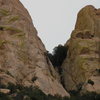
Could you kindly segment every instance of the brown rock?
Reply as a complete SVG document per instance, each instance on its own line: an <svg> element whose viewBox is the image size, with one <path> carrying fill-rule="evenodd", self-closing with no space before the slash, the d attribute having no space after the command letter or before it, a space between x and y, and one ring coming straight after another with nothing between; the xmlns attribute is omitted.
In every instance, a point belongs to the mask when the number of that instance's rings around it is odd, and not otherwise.
<svg viewBox="0 0 100 100"><path fill-rule="evenodd" d="M96 88L99 86L100 86L100 9L96 9L92 6L86 6L79 12L76 24L75 29L72 33L70 40L65 45L65 46L68 45L69 47L68 53L66 58L62 66L63 70L63 78L64 84L66 89L70 91L71 90L75 90L79 91L83 88L82 87L88 91L88 90L95 91L95 92L100 91L100 88ZM88 86L88 80L91 79L94 83L92 87L90 83Z"/></svg>
<svg viewBox="0 0 100 100"><path fill-rule="evenodd" d="M0 82L3 84L7 83L20 84L26 86L38 86L44 93L53 95L58 94L62 96L69 96L69 95L58 81L56 77L57 77L56 72L50 62L46 54L46 50L43 44L37 34L37 32L27 11L20 2L19 0L0 0Z"/></svg>
<svg viewBox="0 0 100 100"><path fill-rule="evenodd" d="M100 76L93 76L89 78L90 82L89 81L83 85L83 88L81 92L84 93L88 91L89 92L95 92L99 94L100 94Z"/></svg>
<svg viewBox="0 0 100 100"><path fill-rule="evenodd" d="M6 94L10 93L10 90L8 89L0 89L0 92Z"/></svg>

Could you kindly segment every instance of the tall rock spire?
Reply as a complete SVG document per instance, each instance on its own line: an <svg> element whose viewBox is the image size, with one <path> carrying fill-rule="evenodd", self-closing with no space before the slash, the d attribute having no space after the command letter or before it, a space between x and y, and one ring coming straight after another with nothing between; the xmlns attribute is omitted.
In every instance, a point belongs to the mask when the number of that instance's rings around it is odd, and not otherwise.
<svg viewBox="0 0 100 100"><path fill-rule="evenodd" d="M75 31L74 29L73 32L72 32L70 40L65 44L69 46L68 54L66 55L68 55L62 66L63 70L63 78L64 84L66 89L70 91L71 90L73 90L80 91L81 89L89 91L94 91L98 93L99 92L100 94L100 9L97 9L92 6L86 6L79 12L77 20L75 27ZM93 84L90 83L92 82Z"/></svg>

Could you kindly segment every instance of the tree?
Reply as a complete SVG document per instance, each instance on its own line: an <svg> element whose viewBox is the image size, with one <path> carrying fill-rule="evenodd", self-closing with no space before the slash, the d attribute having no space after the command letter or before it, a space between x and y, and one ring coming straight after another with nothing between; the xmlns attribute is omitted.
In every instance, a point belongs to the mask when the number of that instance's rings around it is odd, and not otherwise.
<svg viewBox="0 0 100 100"><path fill-rule="evenodd" d="M57 67L60 72L61 70L61 66L63 62L67 55L68 47L67 45L67 47L63 46L61 44L57 46L53 49L53 53L52 54L48 52L47 53L48 56L50 60L54 67Z"/></svg>
<svg viewBox="0 0 100 100"><path fill-rule="evenodd" d="M60 45L59 45L53 49L53 56L54 62L54 66L58 66L57 67L61 66L63 62L66 57L67 53L67 50L68 48L64 46Z"/></svg>

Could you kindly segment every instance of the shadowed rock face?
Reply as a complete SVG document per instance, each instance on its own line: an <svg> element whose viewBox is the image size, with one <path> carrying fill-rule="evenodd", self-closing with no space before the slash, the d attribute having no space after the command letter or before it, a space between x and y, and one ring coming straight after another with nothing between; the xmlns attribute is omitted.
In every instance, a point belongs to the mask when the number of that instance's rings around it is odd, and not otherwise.
<svg viewBox="0 0 100 100"><path fill-rule="evenodd" d="M62 96L69 96L69 95L64 89L60 83L58 82L56 73L49 60L46 54L46 50L43 44L40 39L37 35L37 32L35 28L32 23L32 21L27 11L20 2L19 0L0 0L0 84L3 85L7 85L8 83L19 84L26 86L36 86L40 88L41 90L47 94L51 94L53 95L58 94Z"/></svg>
<svg viewBox="0 0 100 100"><path fill-rule="evenodd" d="M85 91L95 91L98 93L100 93L100 9L96 9L92 6L87 6L84 8L79 12L76 24L75 29L72 33L70 40L65 44L69 46L69 50L67 55L68 55L62 66L63 70L63 78L64 84L66 89L70 91L71 90L79 90L79 92L82 88ZM90 81L92 82L89 82Z"/></svg>

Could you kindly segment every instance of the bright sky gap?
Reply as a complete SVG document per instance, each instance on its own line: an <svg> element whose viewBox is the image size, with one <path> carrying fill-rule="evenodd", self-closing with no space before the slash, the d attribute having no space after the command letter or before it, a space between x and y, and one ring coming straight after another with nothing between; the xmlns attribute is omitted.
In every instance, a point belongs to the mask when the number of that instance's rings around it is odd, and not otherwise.
<svg viewBox="0 0 100 100"><path fill-rule="evenodd" d="M77 16L77 14L81 8L87 5L92 5L96 7L96 8L100 8L100 0L19 0L22 2L29 12L33 20L33 23L36 28L38 32L38 34L41 39L45 45L46 49L51 52L52 52L52 49L59 44L64 44L70 37L70 35L72 31L74 28Z"/></svg>

